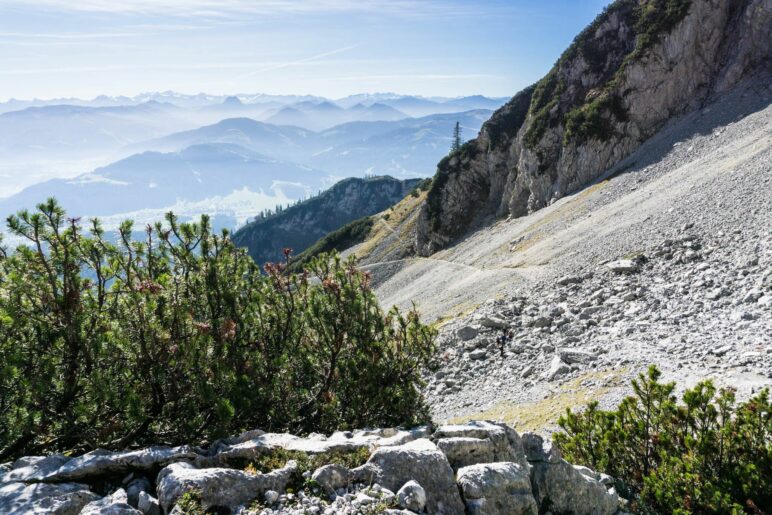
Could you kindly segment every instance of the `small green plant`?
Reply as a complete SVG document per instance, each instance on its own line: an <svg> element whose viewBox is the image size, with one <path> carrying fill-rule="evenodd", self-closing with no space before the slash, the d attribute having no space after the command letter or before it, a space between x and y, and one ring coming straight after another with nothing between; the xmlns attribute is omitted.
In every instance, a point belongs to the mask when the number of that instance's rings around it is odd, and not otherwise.
<svg viewBox="0 0 772 515"><path fill-rule="evenodd" d="M250 461L244 468L244 471L251 474L266 473L282 468L290 461L296 461L297 469L288 486L295 492L305 490L319 490L319 485L311 479L304 478L304 473L313 472L324 465L335 464L344 466L350 469L358 467L366 463L370 455L369 449L364 447L348 452L339 451L311 454L300 451L288 450L276 447Z"/></svg>
<svg viewBox="0 0 772 515"><path fill-rule="evenodd" d="M567 144L571 141L579 143L592 139L603 141L608 139L613 133L612 120L627 120L627 115L621 103L621 99L615 95L607 93L568 112L565 117L565 126L564 143Z"/></svg>
<svg viewBox="0 0 772 515"><path fill-rule="evenodd" d="M633 508L640 512L673 513L761 513L772 504L772 406L767 388L746 402L737 405L732 390L717 390L709 380L683 392L680 405L673 394L675 383L660 383L660 370L653 366L632 383L634 395L623 400L615 411L602 411L594 401L581 413L568 411L558 422L562 430L553 438L567 460L605 472L618 479L621 492L633 498Z"/></svg>
<svg viewBox="0 0 772 515"><path fill-rule="evenodd" d="M263 472L269 472L284 467L289 460L297 461L299 472L313 471L325 465L332 464L342 465L348 468L355 468L366 463L370 456L370 450L365 446L349 452L337 451L311 454L300 451L293 451L277 447L251 461L247 467L251 470Z"/></svg>
<svg viewBox="0 0 772 515"><path fill-rule="evenodd" d="M200 492L191 490L184 493L176 502L176 512L186 515L206 515L207 511L203 509Z"/></svg>

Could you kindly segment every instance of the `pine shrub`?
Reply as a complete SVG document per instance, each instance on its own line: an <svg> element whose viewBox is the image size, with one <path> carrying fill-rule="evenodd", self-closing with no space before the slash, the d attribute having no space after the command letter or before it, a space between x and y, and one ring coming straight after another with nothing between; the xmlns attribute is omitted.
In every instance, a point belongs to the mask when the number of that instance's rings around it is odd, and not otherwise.
<svg viewBox="0 0 772 515"><path fill-rule="evenodd" d="M21 455L55 451L80 452L98 447L119 448L144 444L204 441L252 428L302 433L362 427L413 424L426 420L427 411L419 390L421 370L432 360L434 331L420 322L416 310L382 312L370 287L368 276L334 254L313 258L300 273L289 273L290 249L285 263L265 265L265 273L224 234L212 234L207 216L198 223L181 223L170 212L165 222L146 227L144 236L135 241L131 222L124 223L112 239L94 219L86 230L79 220L68 219L52 198L32 212L23 211L7 220L10 233L26 241L13 252L0 249L0 462Z"/></svg>
<svg viewBox="0 0 772 515"><path fill-rule="evenodd" d="M705 381L683 392L680 405L673 394L675 383L660 383L660 370L653 366L632 383L634 395L623 400L615 411L599 410L597 402L590 403L583 412L568 411L558 422L563 431L555 434L555 441L568 461L594 468L617 478L621 492L633 497L635 510L644 513L762 513L772 505L772 406L767 388L746 402L737 404L732 389L717 390L711 381Z"/></svg>

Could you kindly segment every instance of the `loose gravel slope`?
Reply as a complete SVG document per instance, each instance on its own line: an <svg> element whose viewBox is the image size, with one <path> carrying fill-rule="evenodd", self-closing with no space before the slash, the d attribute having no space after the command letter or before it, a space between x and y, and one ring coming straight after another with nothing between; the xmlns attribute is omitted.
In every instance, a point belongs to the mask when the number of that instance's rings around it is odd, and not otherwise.
<svg viewBox="0 0 772 515"><path fill-rule="evenodd" d="M707 376L737 388L741 397L772 383L772 129L771 82L768 77L746 84L700 110L673 122L597 183L524 218L497 221L474 232L450 248L425 259L411 259L373 265L392 268L376 289L383 303L405 306L415 300L427 320L443 320L440 339L443 367L429 379L427 391L438 419L488 416L508 420L523 429L549 426L566 406L577 406L594 397L611 406L626 392L629 378L651 363L659 364L667 377L691 384ZM612 269L607 264L622 258L631 258L632 270ZM496 340L507 332L512 333L502 346Z"/></svg>

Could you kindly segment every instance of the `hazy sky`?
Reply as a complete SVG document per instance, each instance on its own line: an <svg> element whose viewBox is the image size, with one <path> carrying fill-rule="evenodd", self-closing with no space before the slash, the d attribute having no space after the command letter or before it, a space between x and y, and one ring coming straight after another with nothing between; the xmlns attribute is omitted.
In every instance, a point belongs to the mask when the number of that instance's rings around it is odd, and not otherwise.
<svg viewBox="0 0 772 515"><path fill-rule="evenodd" d="M190 93L234 94L251 92L309 94L338 97L361 92L388 91L426 95L458 96L478 93L493 96L509 96L544 75L573 37L599 13L608 0L301 0L0 0L0 100L15 98L112 95L171 90Z"/></svg>

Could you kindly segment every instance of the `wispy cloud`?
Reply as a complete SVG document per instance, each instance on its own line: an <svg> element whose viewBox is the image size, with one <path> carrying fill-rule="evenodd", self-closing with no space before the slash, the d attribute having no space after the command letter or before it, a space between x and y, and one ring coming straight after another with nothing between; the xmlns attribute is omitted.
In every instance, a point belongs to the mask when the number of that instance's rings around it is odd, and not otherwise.
<svg viewBox="0 0 772 515"><path fill-rule="evenodd" d="M295 60L272 64L250 72L238 78L245 78L257 75L258 74L289 67L298 66L322 59L330 56L335 55L354 49L358 45L350 45L304 58Z"/></svg>
<svg viewBox="0 0 772 515"><path fill-rule="evenodd" d="M76 0L3 0L2 6L39 10L52 10L74 12L109 13L214 17L225 16L235 13L247 13L257 16L271 16L285 14L364 12L372 12L384 14L428 15L461 15L479 13L486 10L485 5L472 4L458 0L424 0L420 1L406 0Z"/></svg>
<svg viewBox="0 0 772 515"><path fill-rule="evenodd" d="M313 59L309 59L289 63L283 62L209 62L187 63L154 63L131 65L119 65L72 66L37 68L0 68L0 76L46 75L51 74L115 72L120 71L161 70L175 70L179 71L194 70L237 70L252 69L259 67L259 71L252 71L240 77L247 77L262 72L286 67L302 63L310 63ZM333 53L326 53L313 57L319 59Z"/></svg>
<svg viewBox="0 0 772 515"><path fill-rule="evenodd" d="M457 80L472 80L488 78L488 79L498 77L493 74L384 74L382 75L362 75L320 78L323 81L352 81L356 82L361 81L398 80L438 81Z"/></svg>
<svg viewBox="0 0 772 515"><path fill-rule="evenodd" d="M4 32L0 31L0 39L35 39L58 40L82 40L105 39L123 38L143 36L147 35L147 32L109 32L91 33L87 32L77 33L52 33L30 32L26 33L18 32Z"/></svg>

